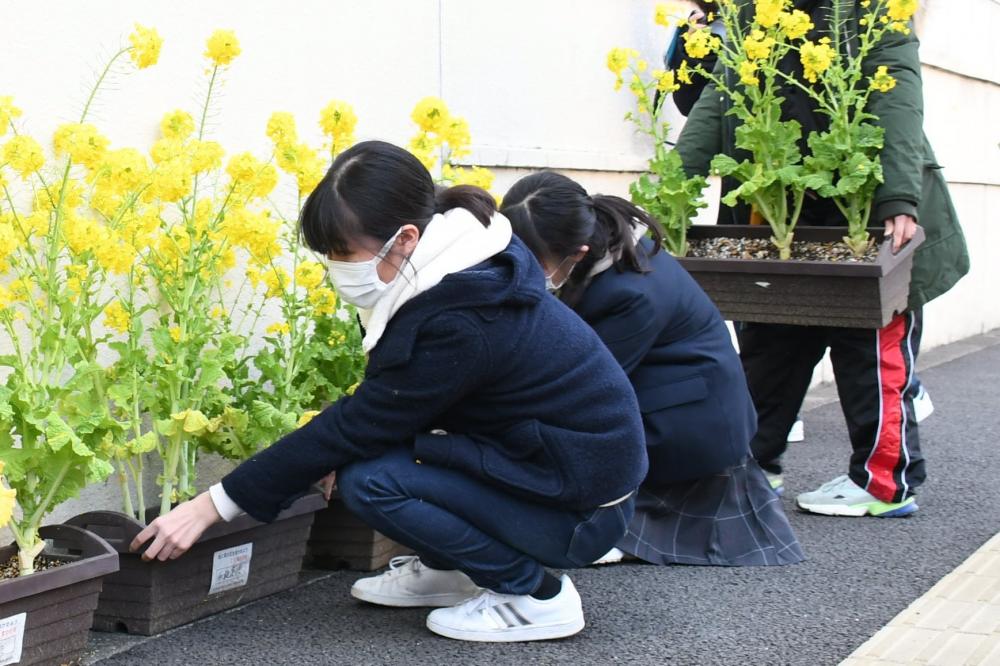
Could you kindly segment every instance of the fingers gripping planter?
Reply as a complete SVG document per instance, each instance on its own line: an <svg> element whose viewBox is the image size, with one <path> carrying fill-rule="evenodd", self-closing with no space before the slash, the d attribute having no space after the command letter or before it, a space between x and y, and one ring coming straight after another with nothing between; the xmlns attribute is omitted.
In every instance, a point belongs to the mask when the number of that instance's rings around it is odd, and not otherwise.
<svg viewBox="0 0 1000 666"><path fill-rule="evenodd" d="M175 560L143 562L140 555L129 552L129 543L145 527L135 520L117 512L91 512L73 518L69 522L99 534L121 555L121 571L107 578L94 619L93 628L99 631L123 631L134 634L151 635L289 588L297 583L306 549L306 543L315 512L327 506L320 494L309 494L297 500L272 523L263 524L244 514L228 523L216 524L184 555Z"/></svg>
<svg viewBox="0 0 1000 666"><path fill-rule="evenodd" d="M916 235L896 255L891 252L891 239L882 242L875 262L853 262L685 257L677 258L714 302L724 317L733 321L840 327L881 328L889 323L893 314L907 309L913 253L925 238L923 229L918 226ZM689 230L688 240L726 237L735 238L769 238L772 230L765 226L721 225L696 225ZM830 227L800 227L795 230L795 241L839 242L846 233L846 228Z"/></svg>
<svg viewBox="0 0 1000 666"><path fill-rule="evenodd" d="M76 662L85 647L102 586L102 578L118 570L118 553L102 539L77 527L65 525L41 527L39 535L51 543L44 553L49 559L63 561L62 565L25 576L0 582L0 664L39 665L54 665ZM5 562L17 553L14 545L0 549L0 559Z"/></svg>
<svg viewBox="0 0 1000 666"><path fill-rule="evenodd" d="M399 544L373 529L352 514L338 497L334 496L326 509L317 512L309 540L308 561L311 566L326 569L347 569L359 571L370 571L384 567L394 556L412 553L411 549Z"/></svg>

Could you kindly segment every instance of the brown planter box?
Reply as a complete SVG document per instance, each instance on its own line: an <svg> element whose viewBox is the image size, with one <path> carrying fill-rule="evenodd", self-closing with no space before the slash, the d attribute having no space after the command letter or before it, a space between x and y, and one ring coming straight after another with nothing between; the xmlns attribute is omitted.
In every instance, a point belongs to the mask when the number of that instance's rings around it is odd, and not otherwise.
<svg viewBox="0 0 1000 666"><path fill-rule="evenodd" d="M734 321L842 327L881 328L891 321L893 314L906 310L914 251L925 239L923 228L917 227L917 235L896 254L891 253L891 240L881 243L876 263L858 263L817 261L695 258L683 257L677 259L716 304L724 318ZM717 237L770 238L771 230L766 226L730 225L696 225L689 230L688 238L692 240ZM795 230L795 241L840 241L847 231L842 227L800 227Z"/></svg>
<svg viewBox="0 0 1000 666"><path fill-rule="evenodd" d="M309 539L307 561L310 566L326 569L346 569L360 571L371 571L386 566L391 558L398 555L409 554L412 550L393 541L365 524L348 511L341 500L334 495L326 509L317 512Z"/></svg>
<svg viewBox="0 0 1000 666"><path fill-rule="evenodd" d="M93 512L74 517L68 522L99 534L120 554L121 570L106 579L92 627L99 631L122 631L133 634L153 635L206 616L235 607L294 586L298 581L314 514L326 505L324 498L315 492L297 500L272 523L263 524L244 514L230 522L213 525L186 554L176 560L143 562L140 555L129 552L129 544L145 525L118 512ZM233 589L211 592L216 553L241 546L252 543L246 583ZM152 509L147 518L156 517Z"/></svg>
<svg viewBox="0 0 1000 666"><path fill-rule="evenodd" d="M54 665L72 663L80 658L85 647L102 585L102 577L118 570L118 553L102 539L79 528L66 525L41 527L39 535L52 543L45 550L45 556L67 562L56 568L37 572L28 576L0 582L0 619L26 613L20 665ZM6 561L16 553L16 545L0 548L0 558Z"/></svg>

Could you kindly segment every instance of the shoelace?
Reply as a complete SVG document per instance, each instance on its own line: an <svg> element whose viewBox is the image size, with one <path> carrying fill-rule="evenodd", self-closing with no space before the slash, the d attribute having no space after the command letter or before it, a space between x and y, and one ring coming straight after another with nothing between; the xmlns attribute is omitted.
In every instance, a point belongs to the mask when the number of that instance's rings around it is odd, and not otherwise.
<svg viewBox="0 0 1000 666"><path fill-rule="evenodd" d="M467 607L466 614L471 615L485 611L501 603L496 597L496 593L488 589L484 589L475 597L466 602Z"/></svg>
<svg viewBox="0 0 1000 666"><path fill-rule="evenodd" d="M389 571L387 571L385 575L391 576L396 575L410 569L412 564L414 565L419 562L419 556L415 555L402 555L393 557L389 563Z"/></svg>

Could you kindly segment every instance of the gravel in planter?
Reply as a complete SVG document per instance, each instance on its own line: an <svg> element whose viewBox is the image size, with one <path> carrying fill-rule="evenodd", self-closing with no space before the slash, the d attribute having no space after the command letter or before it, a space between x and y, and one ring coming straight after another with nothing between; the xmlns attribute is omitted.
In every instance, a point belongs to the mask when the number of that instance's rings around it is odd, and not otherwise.
<svg viewBox="0 0 1000 666"><path fill-rule="evenodd" d="M20 567L18 557L15 555L0 567L0 580L5 580L18 578ZM35 572L43 571L61 566L64 562L58 559L54 559L41 555L34 560Z"/></svg>
<svg viewBox="0 0 1000 666"><path fill-rule="evenodd" d="M732 238L718 237L703 239L690 239L687 257L695 258L730 259L764 259L780 261L777 249L769 239L757 238ZM842 242L795 241L792 246L792 254L791 261L826 261L852 263L876 263L879 247L876 243L871 245L863 258L856 258Z"/></svg>

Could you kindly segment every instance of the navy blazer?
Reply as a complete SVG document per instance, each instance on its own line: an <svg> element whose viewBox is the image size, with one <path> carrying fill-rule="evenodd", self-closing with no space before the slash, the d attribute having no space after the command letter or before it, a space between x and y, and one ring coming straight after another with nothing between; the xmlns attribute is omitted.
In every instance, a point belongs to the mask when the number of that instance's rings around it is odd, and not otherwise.
<svg viewBox="0 0 1000 666"><path fill-rule="evenodd" d="M439 284L408 301L390 321L380 341L371 352L365 376L353 396L343 397L301 428L249 459L222 480L224 489L240 508L259 520L273 520L282 505L330 472L360 459L375 458L394 447L408 446L419 461L454 468L537 502L575 510L589 510L635 491L648 471L642 424L636 399L626 375L593 330L563 304L545 291L543 271L525 245L514 237L507 249L484 263L444 278Z"/></svg>
<svg viewBox="0 0 1000 666"><path fill-rule="evenodd" d="M749 443L756 430L756 415L739 358L720 313L700 287L672 256L662 250L650 256L653 246L651 239L640 241L650 273L619 272L613 267L595 277L574 309L596 331L629 376L638 398L645 430L650 468L647 483L662 484L697 478L718 472L749 455Z"/></svg>

